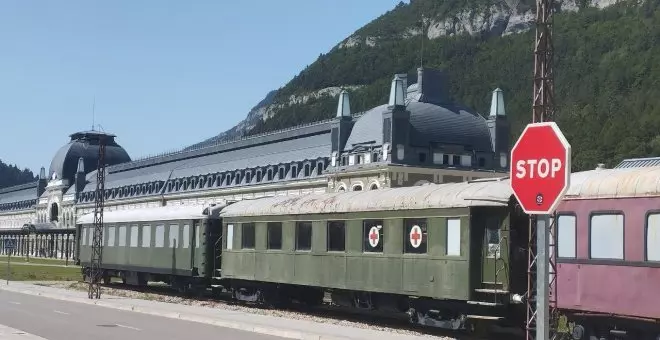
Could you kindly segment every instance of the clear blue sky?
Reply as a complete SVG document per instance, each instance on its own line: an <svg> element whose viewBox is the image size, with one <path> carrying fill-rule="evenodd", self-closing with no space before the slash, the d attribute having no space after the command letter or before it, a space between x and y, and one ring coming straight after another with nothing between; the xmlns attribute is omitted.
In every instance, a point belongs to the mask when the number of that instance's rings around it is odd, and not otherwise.
<svg viewBox="0 0 660 340"><path fill-rule="evenodd" d="M249 1L209 0L187 1L141 0L97 1L79 0L59 1L3 0L0 6L0 157L4 162L30 168L37 174L41 166L48 168L55 151L70 140L68 134L92 128L92 101L96 98L96 121L105 131L118 135L117 140L133 158L195 143L232 127L269 91L281 87L306 66L363 25L394 7L400 0L267 0Z"/></svg>

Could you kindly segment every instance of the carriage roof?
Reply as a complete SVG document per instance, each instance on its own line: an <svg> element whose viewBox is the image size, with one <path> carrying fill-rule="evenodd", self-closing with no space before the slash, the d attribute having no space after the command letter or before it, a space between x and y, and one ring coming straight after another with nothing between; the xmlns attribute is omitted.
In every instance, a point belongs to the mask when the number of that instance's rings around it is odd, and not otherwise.
<svg viewBox="0 0 660 340"><path fill-rule="evenodd" d="M226 203L212 205L189 205L169 206L122 210L106 211L103 214L103 223L121 223L176 220L204 219L207 218L219 218L219 213L222 208L226 206ZM94 224L94 213L89 213L80 217L77 221L78 224Z"/></svg>
<svg viewBox="0 0 660 340"><path fill-rule="evenodd" d="M370 211L408 210L443 208L459 208L477 206L508 206L512 193L507 180L497 179L485 179L469 182L437 184L427 184L419 186L392 188L364 191L278 196L239 201L228 206L221 212L221 217L295 215L304 214L344 213Z"/></svg>
<svg viewBox="0 0 660 340"><path fill-rule="evenodd" d="M597 169L583 172L573 173L571 177L571 185L564 198L565 200L578 199L614 198L635 197L648 197L660 195L660 166L651 166L647 167L605 169Z"/></svg>

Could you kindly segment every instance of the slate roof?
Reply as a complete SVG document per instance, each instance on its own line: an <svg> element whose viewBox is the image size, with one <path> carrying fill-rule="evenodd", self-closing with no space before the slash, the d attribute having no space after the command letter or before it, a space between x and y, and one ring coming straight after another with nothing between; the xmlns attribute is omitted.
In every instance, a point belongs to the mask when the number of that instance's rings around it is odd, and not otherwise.
<svg viewBox="0 0 660 340"><path fill-rule="evenodd" d="M660 157L649 157L647 158L640 158L626 159L622 161L616 166L613 168L626 168L645 167L656 166L660 165Z"/></svg>
<svg viewBox="0 0 660 340"><path fill-rule="evenodd" d="M179 186L185 186L184 190L194 191L214 189L224 183L224 175L231 175L240 170L274 165L296 163L309 160L312 167L317 165L316 161L329 157L331 149L330 122L325 121L252 138L248 138L194 150L185 151L170 155L120 164L106 168L105 188L109 191L107 198L136 197L152 196L172 192L172 183L179 192ZM96 170L87 175L87 183L81 195L81 202L92 202L96 184ZM76 192L73 185L66 193L70 194ZM242 180L240 184L231 183L231 186L249 184ZM300 172L303 168L301 164L297 171ZM291 173L286 179L291 179Z"/></svg>
<svg viewBox="0 0 660 340"><path fill-rule="evenodd" d="M486 119L480 115L469 111L465 108L455 105L438 106L434 104L409 100L406 105L406 109L411 113L410 120L412 128L410 136L412 145L428 146L428 142L436 142L444 144L457 144L472 148L476 151L492 152L491 136L487 126ZM350 151L354 144L373 142L377 145L383 144L383 131L382 114L388 110L388 104L383 104L372 109L363 114L356 122L344 148L344 151Z"/></svg>
<svg viewBox="0 0 660 340"><path fill-rule="evenodd" d="M98 159L98 141L101 136L107 138L106 150L105 155L106 164L112 165L130 161L130 157L124 149L113 140L115 136L107 133L96 131L86 131L74 133L70 137L70 141L59 149L51 161L48 178L55 172L60 179L67 179L72 185L77 169L79 157L82 157L86 171L97 168Z"/></svg>
<svg viewBox="0 0 660 340"><path fill-rule="evenodd" d="M27 209L36 205L37 197L37 191L38 181L34 182L0 189L0 211Z"/></svg>

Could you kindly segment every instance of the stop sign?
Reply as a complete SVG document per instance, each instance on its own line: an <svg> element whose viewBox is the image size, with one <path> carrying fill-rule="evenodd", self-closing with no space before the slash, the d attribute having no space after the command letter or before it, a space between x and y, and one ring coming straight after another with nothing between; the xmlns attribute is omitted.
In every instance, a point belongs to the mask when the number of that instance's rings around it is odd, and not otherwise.
<svg viewBox="0 0 660 340"><path fill-rule="evenodd" d="M511 155L510 183L514 194L524 211L528 214L550 214L554 211L569 187L571 168L571 147L555 122L531 123L526 127L512 149Z"/></svg>

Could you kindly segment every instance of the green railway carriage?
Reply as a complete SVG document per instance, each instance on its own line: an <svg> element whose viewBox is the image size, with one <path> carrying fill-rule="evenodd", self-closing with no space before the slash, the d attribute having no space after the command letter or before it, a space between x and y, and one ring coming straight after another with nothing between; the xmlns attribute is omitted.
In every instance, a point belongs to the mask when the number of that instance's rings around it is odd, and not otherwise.
<svg viewBox="0 0 660 340"><path fill-rule="evenodd" d="M223 208L222 278L238 300L275 302L292 299L319 304L326 294L338 305L376 310L407 312L413 322L447 328L462 328L468 320L501 320L515 312L524 313L521 297L526 290L526 254L520 250L526 246L528 231L528 218L518 207L506 180L481 180L472 182L438 184L355 192L272 197L237 202Z"/></svg>
<svg viewBox="0 0 660 340"><path fill-rule="evenodd" d="M219 266L219 254L214 253L220 236L220 220L219 213L224 205L206 206L194 205L192 206L170 206L151 208L110 211L104 212L103 219L102 267L103 279L107 282L113 277L119 277L126 283L133 285L145 285L149 281L165 281L178 289L185 290L194 285L207 285L215 274L214 268ZM83 215L77 222L77 259L83 269L83 273L86 277L90 266L94 224L94 213ZM213 262L217 257L218 263Z"/></svg>

